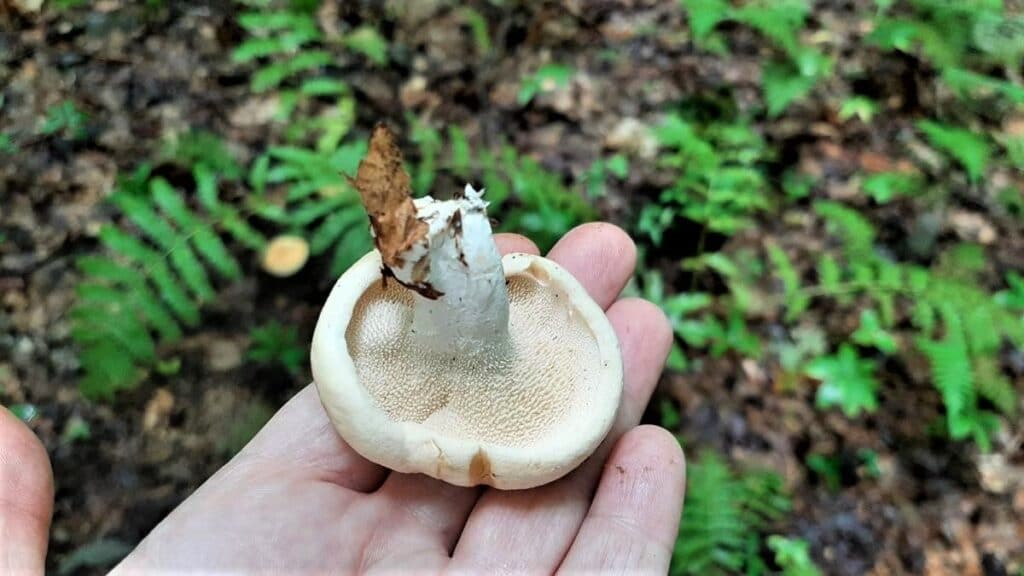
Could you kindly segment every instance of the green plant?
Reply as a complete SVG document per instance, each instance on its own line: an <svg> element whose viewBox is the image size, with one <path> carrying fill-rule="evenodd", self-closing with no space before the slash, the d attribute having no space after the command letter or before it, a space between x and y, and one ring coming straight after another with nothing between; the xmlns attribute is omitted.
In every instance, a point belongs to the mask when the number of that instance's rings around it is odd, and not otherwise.
<svg viewBox="0 0 1024 576"><path fill-rule="evenodd" d="M945 335L940 341L921 337L917 339L918 347L930 363L936 386L942 395L947 414L947 430L953 439L972 438L986 452L990 447L989 435L999 426L994 414L980 409L978 405L978 388L975 383L975 374L972 366L971 355L960 315L950 307L943 308Z"/></svg>
<svg viewBox="0 0 1024 576"><path fill-rule="evenodd" d="M983 175L988 165L992 153L991 146L985 137L968 130L945 125L930 121L920 121L917 126L925 135L933 146L950 155L963 165L972 181L977 182Z"/></svg>
<svg viewBox="0 0 1024 576"><path fill-rule="evenodd" d="M997 414L983 407L982 398L1008 416L1015 412L1016 393L999 368L998 352L1005 339L1017 346L1024 346L1024 320L1006 303L1013 302L1014 277L1007 277L1012 290L994 294L981 286L981 276L988 264L982 247L968 244L956 245L943 252L931 269L892 261L875 249L876 232L869 222L855 210L835 202L817 202L814 207L830 234L840 238L838 257L828 252L817 257L817 284L805 285L787 258L775 253L774 275L780 278L784 291L777 305L791 307L794 300L829 298L844 308L858 305L861 324L850 336L852 343L909 361L912 353L919 352L929 360L936 387L942 396L949 435L955 439L972 438L983 450L988 448L990 435L998 424ZM877 408L877 383L873 377L874 361L861 356L853 345L845 342L834 355L819 357L804 364L804 373L823 382L818 389L817 404L823 408L838 406L850 417ZM899 328L915 346L901 349L896 338L901 317L909 327Z"/></svg>
<svg viewBox="0 0 1024 576"><path fill-rule="evenodd" d="M39 131L44 135L52 135L59 134L77 141L86 135L86 124L88 117L72 101L64 101L59 104L48 108L44 122Z"/></svg>
<svg viewBox="0 0 1024 576"><path fill-rule="evenodd" d="M201 306L216 296L212 275L229 281L241 277L241 267L224 242L227 236L255 250L263 246L264 238L248 225L237 209L219 200L215 179L209 169L196 167L196 199L200 209L190 207L182 194L163 179L155 178L140 190L135 186L124 185L110 197L125 219L123 226L109 225L102 226L99 237L107 254L83 256L75 262L83 277L76 288L76 301L71 311L72 337L79 348L79 357L84 373L79 387L88 398L108 398L118 390L133 387L159 360L157 344L171 343L181 338L183 328L198 325Z"/></svg>
<svg viewBox="0 0 1024 576"><path fill-rule="evenodd" d="M872 309L862 309L860 316L860 325L851 335L852 342L864 347L873 347L885 354L895 354L898 349L897 341L891 333L881 326L878 313Z"/></svg>
<svg viewBox="0 0 1024 576"><path fill-rule="evenodd" d="M271 9L242 12L238 17L238 22L252 37L246 40L232 52L232 59L240 64L266 58L267 63L256 70L251 79L250 86L254 92L263 92L278 87L284 82L308 70L314 70L332 63L330 52L312 47L322 40L314 15L307 12Z"/></svg>
<svg viewBox="0 0 1024 576"><path fill-rule="evenodd" d="M1018 170L1024 171L1024 134L1015 135L1013 134L1005 134L996 136L1006 153L1010 164Z"/></svg>
<svg viewBox="0 0 1024 576"><path fill-rule="evenodd" d="M837 456L828 456L821 454L812 454L807 456L806 461L807 468L813 472L824 481L825 485L829 491L834 493L839 491L842 487L841 480L841 459Z"/></svg>
<svg viewBox="0 0 1024 576"><path fill-rule="evenodd" d="M1006 278L1008 289L1001 291L996 294L996 301L1001 305L1011 310L1024 311L1024 277L1017 273L1012 271L1007 273Z"/></svg>
<svg viewBox="0 0 1024 576"><path fill-rule="evenodd" d="M318 256L333 250L329 272L337 276L372 248L372 244L364 210L357 194L345 176L354 175L366 148L366 141L356 141L340 147L329 153L296 147L273 147L254 162L250 169L248 180L253 193L246 198L245 204L254 216L272 223L285 232L306 238L309 243L311 256Z"/></svg>
<svg viewBox="0 0 1024 576"><path fill-rule="evenodd" d="M776 244L772 243L767 246L768 256L773 265L776 274L782 283L786 312L785 321L791 321L797 318L806 310L810 303L810 298L801 288L800 276L786 252Z"/></svg>
<svg viewBox="0 0 1024 576"><path fill-rule="evenodd" d="M587 196L591 198L598 198L606 195L608 177L613 176L620 180L627 179L629 171L629 161L623 154L616 154L606 158L599 158L592 163L585 176L585 180Z"/></svg>
<svg viewBox="0 0 1024 576"><path fill-rule="evenodd" d="M486 19L482 13L475 9L467 6L459 9L458 13L465 24L470 30L479 56L486 56L491 53L492 47L491 37L489 27Z"/></svg>
<svg viewBox="0 0 1024 576"><path fill-rule="evenodd" d="M890 15L887 5L881 11L867 40L884 50L903 52L930 62L940 71L942 79L965 103L980 95L997 94L1017 104L1024 102L1024 89L1016 72L1019 68L1024 35L1020 17L1008 15L1002 1L996 0L974 0L963 2L949 2L942 0L910 0L910 12L901 11L898 15ZM999 78L991 73L993 67L1001 67L1007 79Z"/></svg>
<svg viewBox="0 0 1024 576"><path fill-rule="evenodd" d="M91 438L92 432L88 422L77 416L75 416L67 420L61 435L62 442L66 444L71 444Z"/></svg>
<svg viewBox="0 0 1024 576"><path fill-rule="evenodd" d="M767 184L758 164L767 158L767 149L762 138L744 121L699 125L685 119L681 114L669 114L655 133L664 152L659 164L677 174L674 183L661 193L658 203L647 204L641 212L638 228L649 236L655 245L660 244L664 231L680 216L702 225L709 231L729 235L749 226L753 215L768 207Z"/></svg>
<svg viewBox="0 0 1024 576"><path fill-rule="evenodd" d="M860 357L852 346L843 344L836 355L820 357L810 362L805 369L806 375L821 381L816 397L816 406L823 408L840 407L847 416L856 417L863 411L872 412L876 410L878 405L876 393L878 386L874 376L875 362Z"/></svg>
<svg viewBox="0 0 1024 576"><path fill-rule="evenodd" d="M878 104L869 98L862 96L853 96L843 101L840 108L838 115L841 120L846 121L855 117L865 123L870 123L879 109Z"/></svg>
<svg viewBox="0 0 1024 576"><path fill-rule="evenodd" d="M362 25L349 33L343 37L342 42L345 46L354 51L362 54L372 61L376 65L381 66L387 64L388 60L388 45L386 40L375 27L368 25Z"/></svg>
<svg viewBox="0 0 1024 576"><path fill-rule="evenodd" d="M777 58L764 65L762 77L765 99L769 116L778 116L791 104L807 96L817 83L831 74L833 61L814 48L800 43L799 38L811 9L810 3L806 0L755 0L735 6L724 0L680 0L690 19L690 25L695 41L699 46L719 52L725 52L725 44L714 32L720 24L730 21L748 26L758 31L782 51L786 58Z"/></svg>
<svg viewBox="0 0 1024 576"><path fill-rule="evenodd" d="M273 8L268 2L238 15L238 23L251 35L232 52L232 59L239 63L259 63L250 80L251 91L258 93L276 90L279 101L277 120L288 123L287 135L292 140L299 140L311 134L318 134L318 148L323 151L333 150L349 130L354 120L354 100L349 87L344 81L322 72L337 59L326 47L326 40L320 32L314 13L315 6L307 7L294 4L284 9ZM373 27L363 26L342 38L342 44L348 48L366 55L376 63L386 62L386 43ZM329 99L330 104L317 115L292 118L299 105L319 99Z"/></svg>
<svg viewBox="0 0 1024 576"><path fill-rule="evenodd" d="M675 334L687 344L702 347L706 346L708 338L704 335L711 331L707 326L707 317L693 317L693 313L705 311L712 302L711 295L704 293L683 293L672 295L666 294L663 278L659 273L649 270L640 275L643 287L642 296L660 307L668 318ZM681 371L688 369L688 361L679 343L674 341L668 360L667 367L674 370Z"/></svg>
<svg viewBox="0 0 1024 576"><path fill-rule="evenodd" d="M892 172L881 172L866 177L863 181L861 186L864 191L879 204L885 204L896 198L914 196L920 193L924 187L924 182L920 176L912 173Z"/></svg>
<svg viewBox="0 0 1024 576"><path fill-rule="evenodd" d="M572 67L560 64L545 64L533 73L526 76L522 79L517 97L517 101L520 106L524 106L530 103L537 94L549 92L567 86L575 72Z"/></svg>
<svg viewBox="0 0 1024 576"><path fill-rule="evenodd" d="M13 139L9 134L0 132L0 154L12 155L16 153L18 149Z"/></svg>
<svg viewBox="0 0 1024 576"><path fill-rule="evenodd" d="M285 326L275 321L271 321L253 329L250 333L251 342L247 355L249 359L262 364L277 364L285 368L289 373L297 374L306 358L306 351L304 346L299 343L298 331L295 326Z"/></svg>
<svg viewBox="0 0 1024 576"><path fill-rule="evenodd" d="M659 404L659 408L661 416L661 426L671 431L678 429L678 428L682 421L681 415L675 405L669 399L663 399Z"/></svg>
<svg viewBox="0 0 1024 576"><path fill-rule="evenodd" d="M243 177L243 169L238 162L223 140L215 134L205 131L197 130L184 133L166 141L163 145L158 155L159 160L172 163L187 170L191 170L195 166L201 165L223 180L234 180Z"/></svg>
<svg viewBox="0 0 1024 576"><path fill-rule="evenodd" d="M782 570L781 576L820 576L821 572L814 563L810 556L809 546L807 542L801 539L788 538L774 534L767 539L768 548L773 552L775 561Z"/></svg>
<svg viewBox="0 0 1024 576"><path fill-rule="evenodd" d="M773 473L756 472L736 473L716 454L704 451L696 462L689 466L685 513L674 551L670 572L673 576L745 573L762 573L766 570L760 557L764 546L764 532L792 508L789 499L782 491L782 479Z"/></svg>
<svg viewBox="0 0 1024 576"><path fill-rule="evenodd" d="M679 341L673 344L668 360L667 367L681 372L690 368L689 362L681 347L680 342L693 349L706 349L712 357L719 358L730 351L747 358L759 358L762 352L760 338L750 331L744 317L745 280L739 277L739 269L721 253L708 254L698 266L706 267L723 276L730 286L731 294L716 297L710 293L694 291L668 294L660 273L648 270L638 276L642 289L639 295L659 306L667 316Z"/></svg>
<svg viewBox="0 0 1024 576"><path fill-rule="evenodd" d="M857 451L858 458L861 464L862 473L869 478L876 479L881 478L883 474L879 462L879 457L877 452L873 450L864 448Z"/></svg>
<svg viewBox="0 0 1024 576"><path fill-rule="evenodd" d="M34 420L38 415L38 410L35 405L27 403L18 403L8 406L7 408L14 416L26 423Z"/></svg>

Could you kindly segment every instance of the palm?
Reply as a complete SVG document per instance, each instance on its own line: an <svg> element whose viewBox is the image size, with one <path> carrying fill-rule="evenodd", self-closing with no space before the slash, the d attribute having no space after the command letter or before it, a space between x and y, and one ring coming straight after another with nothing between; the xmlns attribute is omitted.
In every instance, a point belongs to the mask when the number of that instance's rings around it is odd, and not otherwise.
<svg viewBox="0 0 1024 576"><path fill-rule="evenodd" d="M451 570L477 573L570 570L666 571L675 536L683 489L682 456L677 443L660 428L635 427L660 372L672 336L662 314L645 301L615 299L631 273L634 261L633 246L620 230L606 225L588 225L568 234L548 255L575 275L607 313L618 334L626 373L624 400L609 440L580 468L560 481L531 490L513 491L455 487L420 475L393 474L355 454L334 432L311 385L290 401L245 449L154 530L117 571L121 572L330 572L334 573ZM526 239L498 237L504 251L536 251Z"/></svg>

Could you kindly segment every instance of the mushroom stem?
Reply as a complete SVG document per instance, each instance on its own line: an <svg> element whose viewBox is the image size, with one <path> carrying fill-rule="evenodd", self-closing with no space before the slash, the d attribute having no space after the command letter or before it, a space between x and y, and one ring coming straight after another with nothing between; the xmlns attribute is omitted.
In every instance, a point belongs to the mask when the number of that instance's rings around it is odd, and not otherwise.
<svg viewBox="0 0 1024 576"><path fill-rule="evenodd" d="M451 200L441 201L428 197L412 200L409 175L403 169L401 154L393 135L385 125L379 124L373 131L368 152L360 164L354 182L369 216L376 246L383 262L385 281L389 275L408 288L417 292L412 330L416 339L425 349L448 353L472 353L505 341L508 327L508 299L501 257L493 240L482 194L467 184L464 193Z"/></svg>
<svg viewBox="0 0 1024 576"><path fill-rule="evenodd" d="M463 195L446 202L427 197L414 200L417 218L428 225L428 230L423 238L400 256L402 265L391 267L390 272L398 281L420 293L415 302L412 331L416 340L426 348L437 352L469 354L505 340L508 327L508 298L501 256L493 239L486 211L487 204L471 186L467 185Z"/></svg>

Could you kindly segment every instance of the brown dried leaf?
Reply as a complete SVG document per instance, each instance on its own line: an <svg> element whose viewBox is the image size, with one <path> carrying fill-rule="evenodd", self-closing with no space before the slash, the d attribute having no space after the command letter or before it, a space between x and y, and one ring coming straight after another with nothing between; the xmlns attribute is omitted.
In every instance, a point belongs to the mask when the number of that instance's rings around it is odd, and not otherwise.
<svg viewBox="0 0 1024 576"><path fill-rule="evenodd" d="M399 267L402 263L401 255L428 233L428 225L416 218L416 209L411 196L410 177L403 169L401 153L390 130L383 124L378 124L373 131L368 152L360 164L354 184L360 194L374 231L376 245L386 266Z"/></svg>

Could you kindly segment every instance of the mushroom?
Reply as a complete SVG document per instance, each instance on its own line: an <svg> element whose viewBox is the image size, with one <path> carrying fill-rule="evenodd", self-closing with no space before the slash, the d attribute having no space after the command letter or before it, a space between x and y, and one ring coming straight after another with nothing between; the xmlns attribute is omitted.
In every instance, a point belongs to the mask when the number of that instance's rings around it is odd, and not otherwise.
<svg viewBox="0 0 1024 576"><path fill-rule="evenodd" d="M360 164L354 183L368 212L376 248L348 269L336 283L322 309L312 341L311 367L322 403L334 426L347 443L365 458L401 473L421 473L461 486L487 485L502 489L526 489L550 482L572 471L596 449L612 426L622 391L623 370L618 342L607 317L572 275L549 259L527 254L499 255L486 212L487 202L469 185L451 200L413 199L398 149L389 130L381 124L373 132L368 153Z"/></svg>
<svg viewBox="0 0 1024 576"><path fill-rule="evenodd" d="M305 264L309 255L309 244L301 237L289 235L279 235L271 240L266 246L261 259L261 265L267 273L277 277L289 277L298 272Z"/></svg>

